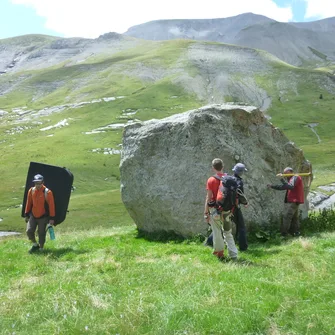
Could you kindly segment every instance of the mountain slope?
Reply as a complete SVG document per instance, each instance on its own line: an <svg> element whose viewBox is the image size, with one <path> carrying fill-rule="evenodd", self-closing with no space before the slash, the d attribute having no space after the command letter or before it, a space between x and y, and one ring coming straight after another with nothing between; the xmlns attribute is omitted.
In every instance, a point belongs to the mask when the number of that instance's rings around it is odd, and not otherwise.
<svg viewBox="0 0 335 335"><path fill-rule="evenodd" d="M318 32L300 28L285 23L273 22L260 25L259 24L251 26L240 31L235 38L234 44L257 48L269 51L272 54L290 64L311 65L317 67L327 61L335 61L335 44L334 33L330 32Z"/></svg>
<svg viewBox="0 0 335 335"><path fill-rule="evenodd" d="M114 93L120 84L126 87L119 95L129 94L132 90L132 85L125 84L129 81L135 83L135 89L168 80L204 103L222 103L230 100L247 102L265 110L270 107L273 92L258 83L259 78L275 80L283 77L278 68L294 73L299 72L267 53L249 48L217 43L195 42L186 40L158 42L138 40L123 37L119 35L113 35L112 38L100 38L96 40L70 39L54 39L42 45L37 44L37 52L32 37L28 36L28 42L22 45L21 41L10 41L10 49L5 40L0 41L5 48L2 52L3 60L22 48L26 44L33 54L27 52L19 56L15 66L0 77L0 102L3 107L16 107L20 105L42 107L70 102L80 102L86 99L102 98ZM318 80L316 83L333 94L334 90L331 78L321 73L305 72L316 77L324 76L324 80ZM299 86L299 78L284 85ZM240 33L239 38L244 41L244 35ZM41 37L37 37L38 43Z"/></svg>
<svg viewBox="0 0 335 335"><path fill-rule="evenodd" d="M230 43L234 41L235 36L243 29L253 25L275 21L264 16L248 13L232 17L220 19L202 19L184 20L180 19L172 20L158 20L149 22L131 27L124 35L150 40L162 40L177 39L181 38L185 39L204 40Z"/></svg>
<svg viewBox="0 0 335 335"><path fill-rule="evenodd" d="M313 31L323 32L328 33L335 33L335 17L330 17L332 18L328 18L320 20L309 22L289 22L289 26L290 25L300 28L307 29Z"/></svg>
<svg viewBox="0 0 335 335"><path fill-rule="evenodd" d="M86 57L87 50L82 49L83 59L64 58L64 49L53 49L53 59L59 60L48 67L49 54L41 52L38 69L31 69L30 60L22 59L13 70L0 76L0 151L1 155L0 176L0 216L3 220L0 227L16 227L25 179L30 160L69 168L75 176L76 218L76 227L81 228L92 222L121 220L124 212L119 195L119 170L122 130L127 123L155 118L161 118L212 103L237 102L252 104L262 108L275 125L281 128L289 138L303 148L307 158L312 161L317 178L315 184L333 182L335 145L333 130L335 126L334 115L335 77L326 72L293 67L262 51L224 44L183 40L156 42L130 39L124 41L118 40L119 45ZM11 39L11 50L22 47L22 39L16 44ZM107 197L104 190L111 190L111 194ZM110 215L110 209L117 214ZM63 43L73 43L71 39Z"/></svg>
<svg viewBox="0 0 335 335"><path fill-rule="evenodd" d="M67 65L82 63L87 58L97 55L106 54L110 55L125 49L135 47L138 42L132 38L115 33L107 33L96 39L72 38L60 38L51 36L37 35L30 35L22 36L0 40L0 74L16 72L24 70L35 70L41 68L49 67L63 63Z"/></svg>
<svg viewBox="0 0 335 335"><path fill-rule="evenodd" d="M335 62L335 40L333 37L335 33L335 18L306 23L280 23L266 17L250 13L246 13L233 17L222 19L194 20L168 20L154 21L129 28L125 35L150 40L186 39L203 40L221 42L250 47L267 51L284 61L290 64L298 66L306 66L306 63L312 67L316 67L329 62Z"/></svg>

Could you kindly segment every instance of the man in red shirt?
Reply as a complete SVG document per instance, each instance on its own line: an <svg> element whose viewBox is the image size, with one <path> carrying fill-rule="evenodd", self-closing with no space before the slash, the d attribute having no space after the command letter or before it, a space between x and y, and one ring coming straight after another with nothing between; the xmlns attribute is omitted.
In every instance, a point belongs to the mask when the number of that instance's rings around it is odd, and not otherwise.
<svg viewBox="0 0 335 335"><path fill-rule="evenodd" d="M213 236L213 244L214 250L213 254L217 256L219 259L223 259L224 255L224 243L226 242L228 250L229 255L233 260L237 260L237 254L238 254L234 239L232 233L232 225L230 217L230 213L220 212L214 207L209 206L210 203L215 203L216 201L221 179L224 175L223 170L224 165L222 160L216 157L212 162L212 168L215 174L208 179L207 182L206 189L207 191L205 203L204 216L205 220L211 225ZM223 237L222 234L222 222L223 224Z"/></svg>
<svg viewBox="0 0 335 335"><path fill-rule="evenodd" d="M35 186L30 188L28 192L26 205L25 210L25 220L27 224L27 228L26 232L29 239L33 244L33 245L29 252L31 253L40 250L42 251L45 243L46 235L46 229L48 224L54 225L55 209L54 199L52 191L48 189L43 185L44 179L42 175L38 174L34 176L33 182ZM36 241L35 232L38 227L39 245Z"/></svg>
<svg viewBox="0 0 335 335"><path fill-rule="evenodd" d="M284 174L292 174L292 176L287 177L286 180L282 178L281 180L281 184L275 185L268 184L267 187L277 190L286 190L283 219L280 229L281 234L284 238L289 234L296 236L300 236L299 227L299 205L304 203L304 188L302 178L298 175L294 175L294 170L290 167L286 167L284 170Z"/></svg>

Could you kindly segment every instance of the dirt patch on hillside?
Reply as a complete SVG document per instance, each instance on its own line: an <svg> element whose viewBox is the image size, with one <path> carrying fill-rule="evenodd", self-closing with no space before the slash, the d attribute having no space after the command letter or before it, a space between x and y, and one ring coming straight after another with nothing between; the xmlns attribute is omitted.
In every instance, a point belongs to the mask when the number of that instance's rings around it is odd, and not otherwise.
<svg viewBox="0 0 335 335"><path fill-rule="evenodd" d="M190 73L184 73L173 81L178 84L184 87L186 91L192 94L195 93L199 99L208 103L239 102L252 104L263 110L269 109L271 103L271 99L266 91L257 84L255 80L255 74L260 73L264 74L272 69L256 51L245 48L238 48L227 45L211 45L200 43L192 45L188 50L187 59L191 64L196 73L193 77Z"/></svg>

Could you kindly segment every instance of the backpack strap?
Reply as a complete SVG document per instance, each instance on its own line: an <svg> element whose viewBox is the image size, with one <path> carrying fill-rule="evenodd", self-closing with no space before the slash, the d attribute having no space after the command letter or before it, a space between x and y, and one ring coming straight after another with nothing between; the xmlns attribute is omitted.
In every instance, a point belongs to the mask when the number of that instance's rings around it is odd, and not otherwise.
<svg viewBox="0 0 335 335"><path fill-rule="evenodd" d="M49 190L47 187L45 187L44 192L45 201L47 201L47 194ZM36 189L36 187L32 187L32 195L35 193Z"/></svg>
<svg viewBox="0 0 335 335"><path fill-rule="evenodd" d="M44 205L46 214L49 216L49 205L47 199L47 194L49 190L47 187L44 189L44 192L45 200Z"/></svg>
<svg viewBox="0 0 335 335"><path fill-rule="evenodd" d="M49 190L46 186L44 190L45 201L47 201L47 194L49 191Z"/></svg>
<svg viewBox="0 0 335 335"><path fill-rule="evenodd" d="M221 181L222 181L222 177L224 177L224 175L221 177L216 174L211 177L213 177L218 180Z"/></svg>

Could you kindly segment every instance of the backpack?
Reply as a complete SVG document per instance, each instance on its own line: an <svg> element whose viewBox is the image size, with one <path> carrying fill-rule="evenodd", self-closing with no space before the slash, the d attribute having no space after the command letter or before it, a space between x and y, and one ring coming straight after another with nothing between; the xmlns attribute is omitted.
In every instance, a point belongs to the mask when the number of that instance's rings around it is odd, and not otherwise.
<svg viewBox="0 0 335 335"><path fill-rule="evenodd" d="M224 211L233 211L236 206L237 206L238 200L238 185L237 181L235 177L230 175L226 175L221 178L220 177L221 182L219 188L216 201L217 207L219 210ZM217 177L214 178L218 179Z"/></svg>

